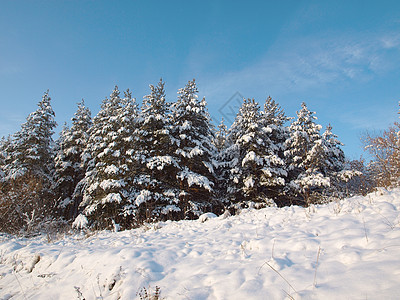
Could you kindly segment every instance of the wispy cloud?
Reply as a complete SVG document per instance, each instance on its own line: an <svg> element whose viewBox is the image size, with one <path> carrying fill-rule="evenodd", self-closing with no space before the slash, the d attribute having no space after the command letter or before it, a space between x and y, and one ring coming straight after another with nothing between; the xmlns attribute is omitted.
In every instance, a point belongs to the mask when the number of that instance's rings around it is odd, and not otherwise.
<svg viewBox="0 0 400 300"><path fill-rule="evenodd" d="M383 47L387 49L397 48L397 50L400 46L400 34L392 34L390 35L385 35L380 39Z"/></svg>
<svg viewBox="0 0 400 300"><path fill-rule="evenodd" d="M262 101L269 95L277 99L290 114L297 110L301 101L306 101L321 108L326 116L330 115L330 111L336 111L336 119L330 119L325 122L340 122L349 129L356 131L375 128L382 129L397 120L395 104L398 99L385 99L385 104L381 103L384 99L378 99L370 105L370 110L360 113L360 102L347 108L355 110L344 114L338 111L348 106L349 102L362 101L362 97L369 97L364 94L357 94L356 99L345 96L353 91L355 86L367 88L369 83L400 68L400 34L393 32L377 32L372 34L318 36L289 39L278 39L258 61L238 71L225 73L218 76L204 76L201 82L201 91L206 97L211 109L213 117L217 124L222 116L230 115L228 122L232 122L240 104L236 101L230 106L225 104L237 91L245 97L255 97L258 101ZM221 107L225 105L229 109L221 113ZM341 97L334 98L333 94ZM285 98L284 104L280 101Z"/></svg>
<svg viewBox="0 0 400 300"><path fill-rule="evenodd" d="M344 83L350 81L367 82L379 74L400 67L400 35L387 33L383 35L379 34L351 36L307 37L288 40L278 40L265 54L259 61L236 72L228 72L217 78L212 78L203 83L203 87L206 88L208 94L219 94L222 90L239 91L263 89L267 86L269 90L275 94L281 94L305 91L323 87L329 84Z"/></svg>

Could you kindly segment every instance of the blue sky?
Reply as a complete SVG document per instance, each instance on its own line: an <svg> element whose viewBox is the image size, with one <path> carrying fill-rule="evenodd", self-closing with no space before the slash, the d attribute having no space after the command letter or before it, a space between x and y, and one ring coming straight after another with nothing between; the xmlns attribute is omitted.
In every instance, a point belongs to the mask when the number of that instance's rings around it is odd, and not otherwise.
<svg viewBox="0 0 400 300"><path fill-rule="evenodd" d="M318 122L324 126L331 122L334 131L345 145L344 149L349 158L357 158L363 153L360 138L365 131L378 131L386 128L398 119L398 102L400 98L400 1L197 1L16 1L3 0L0 4L0 136L7 135L18 130L28 114L36 109L36 105L45 91L49 89L59 128L74 115L77 103L83 98L94 114L98 112L102 100L109 95L116 83L122 91L129 88L139 101L149 92L148 84L156 84L161 76L166 83L168 101L175 101L177 90L185 85L187 81L196 78L200 96L206 96L211 116L218 122L223 115L232 120L232 111L238 108L237 95L255 99L262 103L269 94L281 105L289 116L294 116L304 100L310 109L317 112Z"/></svg>

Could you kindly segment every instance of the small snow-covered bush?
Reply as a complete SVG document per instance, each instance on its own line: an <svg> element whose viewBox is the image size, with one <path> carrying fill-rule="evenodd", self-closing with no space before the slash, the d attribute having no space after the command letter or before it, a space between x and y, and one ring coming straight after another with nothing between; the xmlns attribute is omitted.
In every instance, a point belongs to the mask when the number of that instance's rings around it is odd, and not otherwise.
<svg viewBox="0 0 400 300"><path fill-rule="evenodd" d="M210 213L207 213L200 215L199 220L202 224L203 223L210 219L215 218L218 216L213 213L209 212Z"/></svg>
<svg viewBox="0 0 400 300"><path fill-rule="evenodd" d="M79 214L72 224L72 228L81 229L87 228L88 222L88 221L85 215Z"/></svg>

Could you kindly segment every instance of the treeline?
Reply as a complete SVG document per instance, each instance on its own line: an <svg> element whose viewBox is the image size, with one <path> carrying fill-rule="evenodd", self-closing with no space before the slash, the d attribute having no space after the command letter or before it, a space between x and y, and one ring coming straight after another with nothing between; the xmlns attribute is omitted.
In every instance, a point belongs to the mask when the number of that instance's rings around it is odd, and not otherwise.
<svg viewBox="0 0 400 300"><path fill-rule="evenodd" d="M140 108L128 89L122 96L117 86L104 101L98 114L94 118L82 99L69 127L65 125L58 140L54 142L52 138L56 124L49 94L45 93L36 111L30 114L18 132L0 142L0 231L12 232L38 230L45 224L58 224L54 221L73 223L77 228L86 226L93 229L127 229L139 226L146 221L193 219L206 212L222 213L226 211L233 213L244 207L307 205L329 201L353 194L366 192L374 185L361 161L347 162L339 141L329 125L322 133L314 113L303 103L295 118L287 117L281 107L269 97L262 106L253 99L245 99L230 129L222 123L216 128L212 125L204 97L200 101L194 79L178 92L178 99L171 104L166 101L164 83L161 79L156 86L150 85L150 94L144 97Z"/></svg>

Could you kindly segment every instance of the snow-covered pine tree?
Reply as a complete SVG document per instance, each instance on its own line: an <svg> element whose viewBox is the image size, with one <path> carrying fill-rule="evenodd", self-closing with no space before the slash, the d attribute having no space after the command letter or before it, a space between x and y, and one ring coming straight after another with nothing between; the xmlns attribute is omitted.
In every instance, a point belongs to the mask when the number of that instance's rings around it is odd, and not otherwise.
<svg viewBox="0 0 400 300"><path fill-rule="evenodd" d="M273 199L279 206L283 205L282 200L284 198L283 193L284 184L286 183L288 173L284 154L286 141L289 137L288 127L284 124L291 119L285 115L284 111L277 102L269 96L264 103L264 109L261 113L262 123L262 129L266 136L264 141L267 155L264 159L264 163L266 164L270 174L266 177L263 183L266 189L265 193L268 197Z"/></svg>
<svg viewBox="0 0 400 300"><path fill-rule="evenodd" d="M121 181L125 181L127 185L124 189L123 193L127 193L126 200L122 203L118 221L121 229L126 229L138 226L138 218L135 201L138 191L135 185L135 180L140 174L140 159L136 154L138 150L139 139L138 135L139 121L140 119L138 106L129 89L124 94L124 95L118 116L120 125L120 129L118 131L118 141L119 145L115 148L120 150L118 158L119 158L121 169L119 177Z"/></svg>
<svg viewBox="0 0 400 300"><path fill-rule="evenodd" d="M242 161L246 154L241 144L243 141L242 137L246 134L246 127L252 128L254 131L251 135L252 137L256 136L254 132L258 132L258 125L255 121L256 119L260 120L259 104L250 99L243 99L243 102L236 117L234 122L228 132L225 149L222 152L221 159L226 172L223 172L223 177L227 183L227 188L226 193L229 199L229 202L235 206L239 206L244 205L244 201L250 199L246 199L244 179L246 175L242 165ZM254 121L254 127L249 125Z"/></svg>
<svg viewBox="0 0 400 300"><path fill-rule="evenodd" d="M175 157L171 155L172 144L170 136L170 125L169 109L165 97L164 83L161 79L156 86L150 85L150 94L144 97L141 111L138 138L138 145L136 155L140 164L140 173L135 180L135 185L139 192L135 200L135 204L138 211L137 218L138 222L171 219L177 219L181 210L179 207L179 189L177 189L175 183L178 170L178 164Z"/></svg>
<svg viewBox="0 0 400 300"><path fill-rule="evenodd" d="M83 209L83 213L87 218L91 227L98 228L128 228L131 226L133 217L130 213L131 199L131 175L134 171L135 163L131 158L134 146L135 120L137 117L137 105L128 90L125 99L120 98L120 93L117 86L116 86L109 98L105 99L98 114L94 117L92 126L89 132L90 135L86 152L84 155L90 157L84 180L85 187L83 199L81 206Z"/></svg>
<svg viewBox="0 0 400 300"><path fill-rule="evenodd" d="M178 91L178 100L172 105L172 120L171 135L173 146L173 153L176 157L180 168L178 174L171 174L177 181L177 187L180 191L180 207L182 211L182 217L187 218L193 218L205 212L213 209L212 200L213 202L214 170L213 158L215 157L215 148L212 142L213 136L209 115L207 111L205 98L199 101L197 95L198 91L194 80L188 82L186 86Z"/></svg>
<svg viewBox="0 0 400 300"><path fill-rule="evenodd" d="M229 147L228 134L228 130L223 117L219 126L218 125L218 129L215 133L213 143L217 151L215 161L215 171L216 185L214 189L216 197L221 204L228 210L230 203L229 197L227 195L229 176L230 154L225 150Z"/></svg>
<svg viewBox="0 0 400 300"><path fill-rule="evenodd" d="M9 189L6 178L9 171L11 158L12 148L12 140L10 135L6 138L2 137L0 141L0 231L7 232L13 232L17 231L21 229L22 225L18 223L19 214L16 214L16 209L22 204L17 202L18 199ZM16 221L17 222L10 222L10 213ZM20 209L17 212L22 213Z"/></svg>
<svg viewBox="0 0 400 300"><path fill-rule="evenodd" d="M82 100L78 105L78 108L74 115L71 128L65 126L61 132L59 140L57 142L57 150L55 160L55 190L58 201L58 205L64 217L68 220L72 220L77 216L78 208L81 198L77 197L73 197L75 189L78 183L84 178L85 172L81 157L86 147L89 136L88 132L92 124L91 113Z"/></svg>
<svg viewBox="0 0 400 300"><path fill-rule="evenodd" d="M46 217L51 217L54 212L54 196L51 189L53 182L54 163L53 150L54 143L52 137L54 128L56 127L55 114L51 106L51 100L47 91L38 104L38 109L27 117L27 121L21 125L21 130L14 134L12 141L8 148L8 160L6 168L6 175L4 179L3 191L7 196L8 204L11 209L7 215L8 219L21 228L30 229L35 226Z"/></svg>
<svg viewBox="0 0 400 300"><path fill-rule="evenodd" d="M51 182L52 178L53 164L53 153L52 148L54 143L52 137L54 133L54 129L57 125L54 119L55 115L50 103L51 99L49 96L47 91L38 104L39 108L28 116L27 121L21 126L21 130L14 135L13 152L13 160L11 163L9 178L16 179L28 173L36 176L43 177L46 181Z"/></svg>
<svg viewBox="0 0 400 300"><path fill-rule="evenodd" d="M297 112L297 119L293 121L289 128L290 136L286 143L286 148L285 155L288 161L290 185L288 185L287 194L290 200L296 203L308 205L314 202L320 201L321 195L324 189L330 187L330 179L325 174L324 170L326 166L327 155L324 141L320 133L321 125L315 124L316 117L314 116L315 112L310 112L303 101L301 110Z"/></svg>
<svg viewBox="0 0 400 300"><path fill-rule="evenodd" d="M240 206L252 205L255 201L257 207L274 204L270 199L277 195L279 187L284 185L286 173L283 160L280 153L283 149L280 143L280 136L284 120L284 115L281 116L282 121L279 120L279 115L275 115L274 111L269 109L276 109L276 105L267 99L266 106L267 112L261 112L259 105L254 99L245 99L229 132L229 138L230 146L226 149L228 161L230 180L231 184L228 189L232 202Z"/></svg>
<svg viewBox="0 0 400 300"><path fill-rule="evenodd" d="M11 136L8 136L8 138L2 137L0 141L0 186L5 179L6 175L7 164L8 158L8 154L9 148L11 144Z"/></svg>
<svg viewBox="0 0 400 300"><path fill-rule="evenodd" d="M352 177L360 176L363 174L355 169L351 169L349 164L346 165L345 155L341 147L343 144L339 141L337 136L332 131L332 127L329 123L325 131L322 135L322 139L324 148L325 161L324 162L323 171L324 175L330 178L330 189L326 191L327 196L343 197L348 195L347 181L348 182L354 178Z"/></svg>
<svg viewBox="0 0 400 300"><path fill-rule="evenodd" d="M6 173L5 175L6 167L7 147L6 140L3 136L0 141L0 210L2 205L2 204L5 199L5 195L3 195L3 183L5 179ZM1 222L0 224L1 226Z"/></svg>
<svg viewBox="0 0 400 300"><path fill-rule="evenodd" d="M224 117L223 119L222 117L221 122L218 126L218 130L215 132L215 136L213 142L218 152L221 152L226 146L226 142L228 130L226 125L225 124Z"/></svg>
<svg viewBox="0 0 400 300"><path fill-rule="evenodd" d="M339 172L344 169L345 160L345 156L343 151L340 147L344 145L339 141L337 136L332 131L332 126L329 124L326 129L322 135L323 140L325 148L325 154L326 158L324 171L326 175Z"/></svg>
<svg viewBox="0 0 400 300"><path fill-rule="evenodd" d="M72 185L72 176L65 171L71 168L70 162L66 160L64 153L64 146L68 137L70 130L66 122L65 122L61 131L58 138L55 143L55 147L54 151L55 155L54 159L55 163L54 181L54 185L53 190L57 199L58 205L61 211L60 214L63 214L63 208L68 205L71 200L67 195L73 193L73 187L71 193L68 192L68 186ZM68 203L63 204L64 200Z"/></svg>

